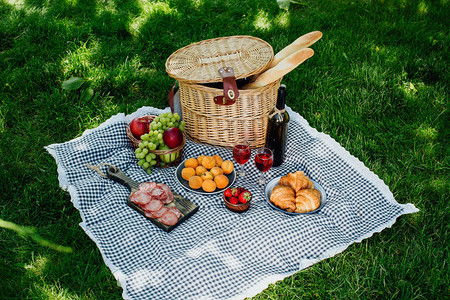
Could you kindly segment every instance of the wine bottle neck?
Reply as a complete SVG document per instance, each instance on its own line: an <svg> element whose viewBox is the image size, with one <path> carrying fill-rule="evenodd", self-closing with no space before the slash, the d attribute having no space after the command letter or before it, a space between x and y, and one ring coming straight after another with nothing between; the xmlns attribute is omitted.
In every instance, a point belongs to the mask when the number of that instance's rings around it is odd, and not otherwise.
<svg viewBox="0 0 450 300"><path fill-rule="evenodd" d="M278 110L282 110L285 109L286 90L286 87L283 83L279 88L278 91L276 107Z"/></svg>

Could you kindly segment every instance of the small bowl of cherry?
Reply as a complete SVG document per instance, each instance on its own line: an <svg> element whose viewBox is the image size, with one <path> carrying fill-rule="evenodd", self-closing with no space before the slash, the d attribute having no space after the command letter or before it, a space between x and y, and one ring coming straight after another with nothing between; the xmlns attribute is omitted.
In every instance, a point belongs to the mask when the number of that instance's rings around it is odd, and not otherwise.
<svg viewBox="0 0 450 300"><path fill-rule="evenodd" d="M249 208L252 197L251 192L246 189L242 187L235 187L231 188L227 188L223 194L223 199L226 207L230 210L238 213L245 212Z"/></svg>

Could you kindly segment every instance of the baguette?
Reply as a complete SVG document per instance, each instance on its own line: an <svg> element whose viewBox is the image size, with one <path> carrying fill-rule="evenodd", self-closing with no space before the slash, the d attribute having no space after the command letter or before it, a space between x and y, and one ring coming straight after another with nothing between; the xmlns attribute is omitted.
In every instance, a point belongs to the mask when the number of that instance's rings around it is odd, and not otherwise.
<svg viewBox="0 0 450 300"><path fill-rule="evenodd" d="M314 31L309 33L308 33L296 39L294 42L287 46L275 55L273 60L269 66L268 69L272 68L282 61L282 60L295 52L308 47L310 46L319 40L322 36L322 32L318 31Z"/></svg>
<svg viewBox="0 0 450 300"><path fill-rule="evenodd" d="M314 52L311 48L306 48L298 51L290 55L286 58L280 62L273 68L267 70L257 77L254 82L252 82L244 86L242 89L248 89L259 88L267 85L281 78L288 73L294 69L299 65L312 56L313 56Z"/></svg>

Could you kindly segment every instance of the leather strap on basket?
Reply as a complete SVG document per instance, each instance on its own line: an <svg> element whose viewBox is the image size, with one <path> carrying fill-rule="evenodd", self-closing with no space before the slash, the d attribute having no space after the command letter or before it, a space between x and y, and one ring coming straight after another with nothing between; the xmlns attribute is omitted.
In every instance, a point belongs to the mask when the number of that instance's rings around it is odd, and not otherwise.
<svg viewBox="0 0 450 300"><path fill-rule="evenodd" d="M217 96L214 97L214 102L219 105L231 105L235 103L239 96L239 91L237 87L235 75L234 71L232 67L226 67L218 69L219 74L223 79L223 95Z"/></svg>

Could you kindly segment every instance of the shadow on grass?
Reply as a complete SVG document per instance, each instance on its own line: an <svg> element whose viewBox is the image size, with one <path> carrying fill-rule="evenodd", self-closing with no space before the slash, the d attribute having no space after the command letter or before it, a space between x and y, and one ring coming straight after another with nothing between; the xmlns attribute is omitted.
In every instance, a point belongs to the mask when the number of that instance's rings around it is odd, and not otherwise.
<svg viewBox="0 0 450 300"><path fill-rule="evenodd" d="M19 235L25 237L29 237L37 243L42 246L47 247L56 251L62 252L69 253L73 252L72 248L56 244L42 237L36 233L36 229L33 227L26 227L22 226L0 219L0 228L8 229L14 231Z"/></svg>

